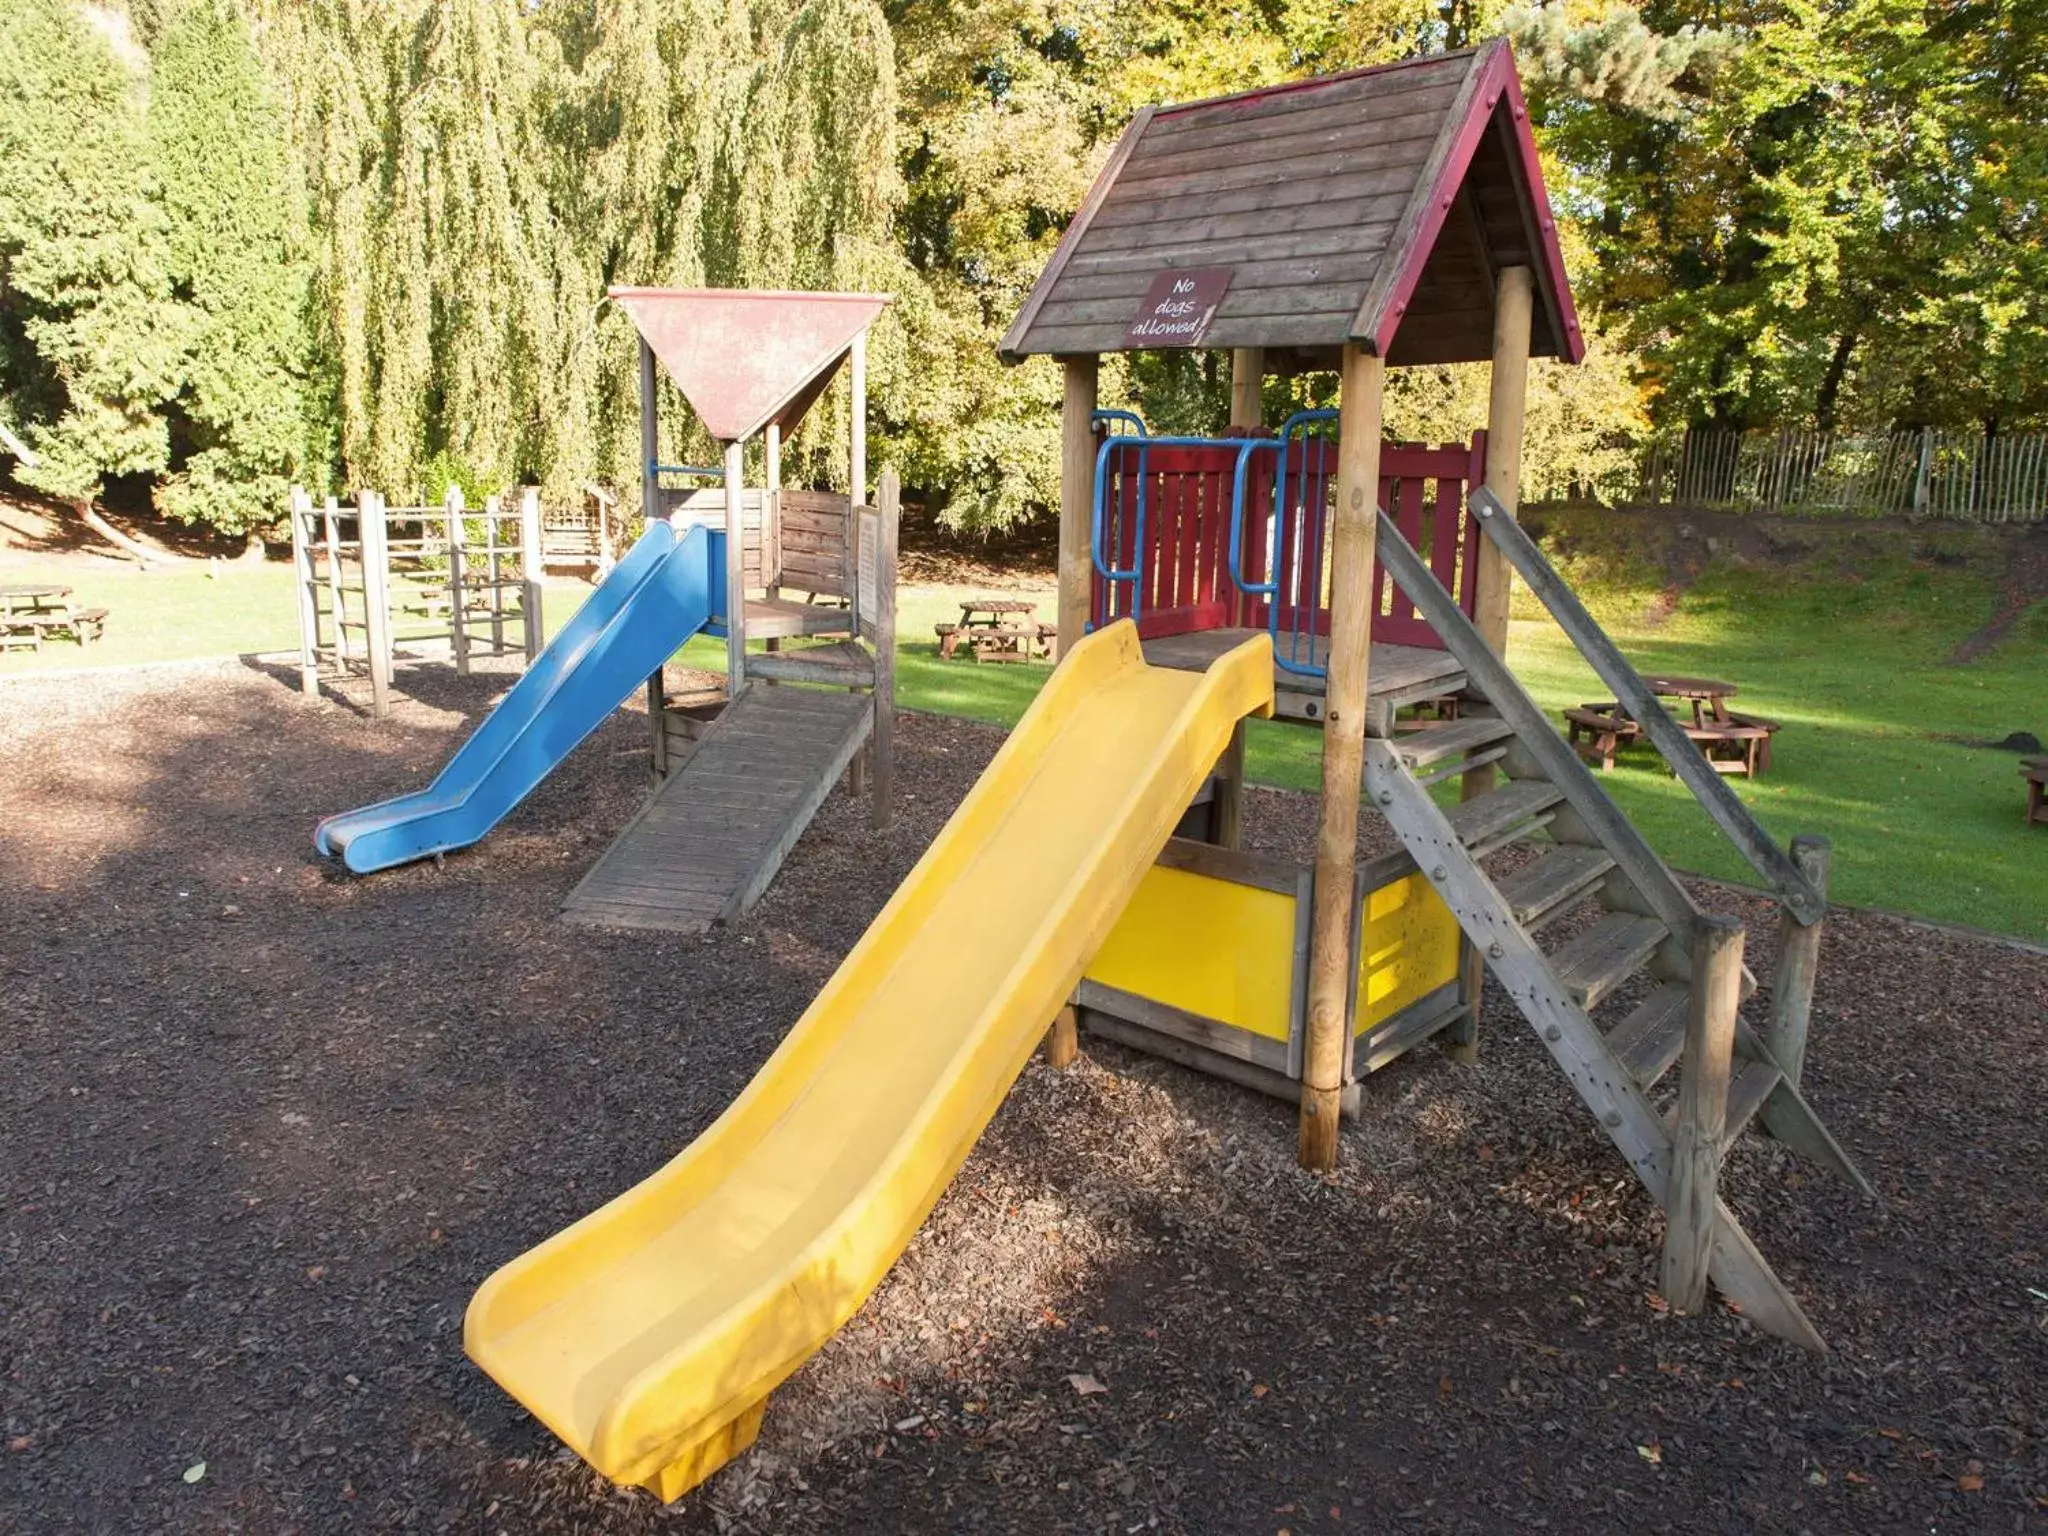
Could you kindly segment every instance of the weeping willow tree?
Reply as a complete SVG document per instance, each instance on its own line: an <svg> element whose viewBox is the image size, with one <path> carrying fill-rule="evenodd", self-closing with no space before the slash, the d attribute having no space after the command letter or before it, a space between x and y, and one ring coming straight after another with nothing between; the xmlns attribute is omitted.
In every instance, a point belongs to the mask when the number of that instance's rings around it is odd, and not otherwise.
<svg viewBox="0 0 2048 1536"><path fill-rule="evenodd" d="M532 478L561 500L593 482L632 483L638 459L636 355L631 326L602 300L610 283L789 287L874 286L895 271L890 225L896 200L894 55L885 18L873 0L541 0L255 0L258 36L301 159L315 237L309 325L327 447L341 481L429 499L456 483L473 494ZM845 442L844 404L821 413L795 456ZM669 454L697 451L678 409ZM878 345L878 374L894 353Z"/></svg>
<svg viewBox="0 0 2048 1536"><path fill-rule="evenodd" d="M899 195L894 146L895 59L887 22L873 0L813 0L797 6L766 0L751 7L700 0L629 0L617 5L564 1L538 13L559 51L563 73L549 118L556 147L554 205L575 260L563 259L561 369L586 413L565 422L553 452L558 476L630 483L638 472L636 352L631 325L598 302L608 284L824 289L887 287L897 268L889 227ZM842 390L791 446L791 474L830 473L843 462L848 427ZM681 409L665 409L664 456L702 459L709 447ZM900 352L885 331L875 353L879 384Z"/></svg>

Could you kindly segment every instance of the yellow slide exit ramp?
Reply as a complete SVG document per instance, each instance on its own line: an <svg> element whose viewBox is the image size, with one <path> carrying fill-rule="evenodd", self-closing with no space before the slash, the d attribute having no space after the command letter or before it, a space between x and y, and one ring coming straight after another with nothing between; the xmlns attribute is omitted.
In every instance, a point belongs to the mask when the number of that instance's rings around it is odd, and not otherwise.
<svg viewBox="0 0 2048 1536"><path fill-rule="evenodd" d="M1271 713L1271 642L1257 636L1197 674L1147 667L1127 620L1077 644L926 853L752 1083L698 1140L647 1180L491 1275L472 1300L464 1322L467 1353L572 1448L609 1477L674 1499L753 1441L767 1395L859 1309L937 1201L1245 715Z"/></svg>

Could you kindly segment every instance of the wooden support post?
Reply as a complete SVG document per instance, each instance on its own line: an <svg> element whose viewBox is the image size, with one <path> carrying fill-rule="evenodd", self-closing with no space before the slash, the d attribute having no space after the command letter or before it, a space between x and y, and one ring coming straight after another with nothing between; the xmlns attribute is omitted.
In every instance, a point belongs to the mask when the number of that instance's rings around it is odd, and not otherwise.
<svg viewBox="0 0 2048 1536"><path fill-rule="evenodd" d="M495 494L487 497L485 505L485 556L488 575L488 602L493 657L505 654L503 588L501 579L502 559L502 542L499 536L499 519L502 508L502 498Z"/></svg>
<svg viewBox="0 0 2048 1536"><path fill-rule="evenodd" d="M359 550L365 611L367 661L371 679L373 718L383 719L387 713L392 682L393 648L389 604L387 535L383 497L374 491L361 491L358 498Z"/></svg>
<svg viewBox="0 0 2048 1536"><path fill-rule="evenodd" d="M1245 771L1246 722L1240 720L1233 730L1229 743L1217 766L1215 791L1210 824L1211 840L1219 846L1236 850L1242 846L1242 805Z"/></svg>
<svg viewBox="0 0 2048 1536"><path fill-rule="evenodd" d="M643 338L639 344L638 381L641 416L642 506L643 529L663 515L659 483L659 407L654 352ZM647 710L650 722L652 771L657 783L666 776L667 764L665 721L665 685L662 667L657 667L647 680Z"/></svg>
<svg viewBox="0 0 2048 1536"><path fill-rule="evenodd" d="M737 700L745 684L744 583L743 544L744 450L741 441L727 443L724 453L725 520L727 537L725 610L729 697Z"/></svg>
<svg viewBox="0 0 2048 1536"><path fill-rule="evenodd" d="M450 487L444 498L448 552L448 593L450 613L450 645L457 676L469 675L469 650L465 611L467 571L464 551L465 521L463 515L465 504L464 495L459 487Z"/></svg>
<svg viewBox="0 0 2048 1536"><path fill-rule="evenodd" d="M1242 802L1244 782L1245 722L1239 722L1218 768L1210 821L1211 839L1220 846L1236 849L1242 846ZM1263 420L1262 390L1266 352L1261 348L1237 348L1231 352L1231 396L1229 428L1233 434L1260 427Z"/></svg>
<svg viewBox="0 0 2048 1536"><path fill-rule="evenodd" d="M1516 514L1525 428L1533 294L1532 273L1527 267L1508 267L1500 272L1495 310L1484 484L1511 516ZM1495 654L1504 657L1507 643L1512 570L1504 555L1487 539L1476 540L1477 562L1474 624Z"/></svg>
<svg viewBox="0 0 2048 1536"><path fill-rule="evenodd" d="M770 421L764 429L763 457L764 471L764 509L762 535L763 547L764 585L769 599L780 596L780 507L778 494L781 489L781 428L778 422ZM779 650L779 639L771 637L765 641L765 648L772 652ZM858 506L858 496L852 500Z"/></svg>
<svg viewBox="0 0 2048 1536"><path fill-rule="evenodd" d="M896 574L899 544L900 480L893 466L883 470L878 491L878 519L875 576L876 591L874 716L870 743L874 765L872 813L874 827L887 828L893 816L893 775L894 691L897 614Z"/></svg>
<svg viewBox="0 0 2048 1536"><path fill-rule="evenodd" d="M315 699L319 696L318 657L320 647L318 589L312 553L312 506L310 496L303 488L295 485L289 490L293 556L301 634L300 657L301 691L304 698Z"/></svg>
<svg viewBox="0 0 2048 1536"><path fill-rule="evenodd" d="M1513 516L1518 503L1520 467L1525 430L1528 364L1531 340L1533 280L1529 267L1508 267L1499 274L1495 310L1484 484ZM1512 570L1501 550L1475 531L1471 553L1477 562L1474 624L1494 654L1505 658ZM1477 1061L1479 1008L1486 970L1482 954L1467 941L1461 941L1461 976L1467 1008L1464 1018L1447 1033L1446 1044L1454 1058L1469 1064ZM1470 801L1493 790L1496 770L1489 763L1462 775L1461 798Z"/></svg>
<svg viewBox="0 0 2048 1536"><path fill-rule="evenodd" d="M1071 1065L1078 1056L1078 1016L1076 1007L1070 1003L1061 1009L1050 1026L1044 1040L1044 1050L1047 1063L1054 1068L1063 1069Z"/></svg>
<svg viewBox="0 0 2048 1536"><path fill-rule="evenodd" d="M1058 652L1061 657L1084 635L1090 614L1092 583L1092 527L1096 447L1093 431L1093 416L1098 399L1099 357L1090 355L1064 357L1058 605Z"/></svg>
<svg viewBox="0 0 2048 1536"><path fill-rule="evenodd" d="M659 432L658 397L654 353L643 338L639 345L638 378L641 420L642 494L642 523L651 523L661 515L657 466L659 462Z"/></svg>
<svg viewBox="0 0 2048 1536"><path fill-rule="evenodd" d="M1231 392L1229 426L1234 433L1242 429L1260 427L1263 422L1262 390L1264 373L1265 353L1264 348L1236 348L1231 352Z"/></svg>
<svg viewBox="0 0 2048 1536"><path fill-rule="evenodd" d="M539 491L538 487L526 487L521 492L519 557L523 583L521 601L523 625L523 649L527 666L533 666L545 644L544 621L544 595L542 563L544 554Z"/></svg>
<svg viewBox="0 0 2048 1536"><path fill-rule="evenodd" d="M1661 1290L1674 1312L1697 1313L1705 1303L1710 1256L1718 1220L1718 1184L1743 971L1744 931L1739 921L1710 914L1699 919L1693 934L1691 978L1667 1204L1667 1227L1662 1258Z"/></svg>
<svg viewBox="0 0 2048 1536"><path fill-rule="evenodd" d="M1771 1013L1765 1043L1788 1081L1795 1089L1801 1084L1824 919L1803 925L1788 908L1781 921L1778 962L1771 986ZM1789 851L1794 864L1815 890L1825 897L1831 861L1831 843L1822 836L1795 836Z"/></svg>
<svg viewBox="0 0 2048 1536"><path fill-rule="evenodd" d="M867 482L866 416L867 404L866 375L866 331L862 330L852 339L849 361L850 387L850 490L852 503L857 507L868 505Z"/></svg>
<svg viewBox="0 0 2048 1536"><path fill-rule="evenodd" d="M651 758L653 778L658 782L665 778L668 770L665 722L665 678L662 670L658 669L646 679L646 706L652 729Z"/></svg>
<svg viewBox="0 0 2048 1536"><path fill-rule="evenodd" d="M329 601L328 609L332 638L332 664L337 674L345 672L350 662L345 622L345 597L342 569L342 542L339 536L339 508L337 498L329 494L323 501L323 519Z"/></svg>
<svg viewBox="0 0 2048 1536"><path fill-rule="evenodd" d="M1336 503L1333 516L1330 635L1318 842L1315 855L1306 1030L1297 1157L1305 1168L1329 1171L1336 1163L1349 1004L1354 982L1352 917L1367 700L1385 362L1355 345L1346 345L1342 363Z"/></svg>

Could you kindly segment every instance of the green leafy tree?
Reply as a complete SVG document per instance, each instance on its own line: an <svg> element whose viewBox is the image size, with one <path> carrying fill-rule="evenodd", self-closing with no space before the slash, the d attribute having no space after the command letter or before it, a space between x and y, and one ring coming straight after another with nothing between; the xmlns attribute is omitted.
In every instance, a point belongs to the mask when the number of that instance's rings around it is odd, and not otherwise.
<svg viewBox="0 0 2048 1536"><path fill-rule="evenodd" d="M0 0L0 314L0 398L39 462L15 468L21 481L89 510L108 476L161 470L168 460L168 435L158 406L176 387L184 352L184 337L163 266L164 222L152 197L137 50L110 16L96 29L69 0Z"/></svg>
<svg viewBox="0 0 2048 1536"><path fill-rule="evenodd" d="M156 499L164 512L180 520L238 534L274 523L283 515L290 482L304 468L307 434L306 368L308 280L303 184L286 136L286 126L253 48L245 19L224 0L191 0L174 18L156 46L148 123L167 227L166 263L177 298L191 310L181 390L171 412L177 458Z"/></svg>

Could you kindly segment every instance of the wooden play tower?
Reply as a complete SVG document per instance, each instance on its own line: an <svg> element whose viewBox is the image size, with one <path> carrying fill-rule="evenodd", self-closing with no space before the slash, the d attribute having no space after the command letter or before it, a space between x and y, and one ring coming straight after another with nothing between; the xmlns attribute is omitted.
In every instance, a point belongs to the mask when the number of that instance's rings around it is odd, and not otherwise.
<svg viewBox="0 0 2048 1536"><path fill-rule="evenodd" d="M1048 1041L1055 1061L1072 1055L1076 1023L1260 1088L1299 1092L1301 1162L1319 1170L1336 1162L1340 1111L1363 1074L1436 1035L1467 1057L1476 1049L1480 981L1490 969L1669 1219L1664 1288L1680 1310L1700 1305L1708 1275L1762 1327L1815 1347L1819 1336L1716 1194L1722 1148L1752 1123L1868 1189L1798 1091L1824 898L1825 844L1779 848L1684 737L1515 522L1529 359L1579 360L1585 351L1511 53L1502 43L1136 115L1001 345L1007 360L1050 354L1065 371L1058 628L1064 648L1091 626L1132 620L1152 664L1197 669L1255 632L1273 636L1277 714L1323 731L1319 835L1312 867L1295 872L1241 851L1242 731L1174 845ZM1757 983L1743 967L1741 928L1705 915L1557 734L1505 665L1510 582L1519 573L1783 903L1785 929L1767 1026L1751 1027L1738 1010ZM1167 347L1228 350L1232 384L1227 434L1203 439L1154 436L1131 413L1097 410L1100 356ZM1385 370L1411 363L1489 362L1489 420L1471 442L1434 447L1381 441ZM1305 371L1337 375L1339 408L1267 423L1261 381ZM1203 997L1191 977L1217 946L1285 945L1291 927L1296 952L1218 968ZM1365 794L1407 851L1363 866L1356 850ZM1259 964L1272 972L1265 1014L1242 994ZM1428 787L1453 778L1460 800L1446 809Z"/></svg>
<svg viewBox="0 0 2048 1536"><path fill-rule="evenodd" d="M889 295L615 287L610 294L638 327L644 519L710 526L724 532L726 604L722 687L674 698L659 670L646 683L655 789L641 810L563 904L566 919L595 925L693 932L743 914L758 900L842 773L871 798L876 825L887 824L893 795L895 580L898 504L897 478L888 471L869 504L865 427L865 339ZM784 487L782 444L842 373L850 388L850 493ZM662 462L659 363L723 453L718 468ZM746 448L762 441L763 484L746 485ZM748 652L749 638L765 641L766 651Z"/></svg>

